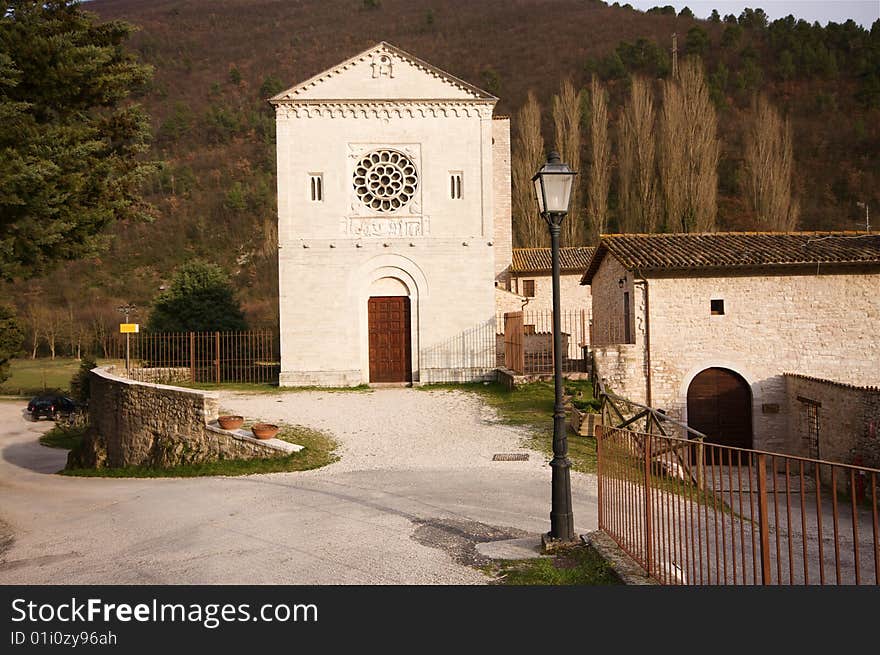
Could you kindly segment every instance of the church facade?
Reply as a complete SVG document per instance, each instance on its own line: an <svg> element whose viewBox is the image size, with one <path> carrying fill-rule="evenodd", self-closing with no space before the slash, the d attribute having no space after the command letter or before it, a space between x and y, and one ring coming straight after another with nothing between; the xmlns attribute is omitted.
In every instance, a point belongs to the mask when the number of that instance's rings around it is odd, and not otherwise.
<svg viewBox="0 0 880 655"><path fill-rule="evenodd" d="M366 383L418 383L491 378L495 365L495 285L506 277L511 261L510 168L510 120L494 116L495 97L384 42L270 99L276 112L281 363L280 385L354 386Z"/></svg>

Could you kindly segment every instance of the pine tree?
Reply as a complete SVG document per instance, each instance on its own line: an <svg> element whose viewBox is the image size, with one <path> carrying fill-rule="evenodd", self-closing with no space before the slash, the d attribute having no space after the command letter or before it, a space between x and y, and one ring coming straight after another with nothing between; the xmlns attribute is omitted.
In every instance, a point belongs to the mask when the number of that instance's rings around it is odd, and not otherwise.
<svg viewBox="0 0 880 655"><path fill-rule="evenodd" d="M144 217L149 213L139 195L140 184L153 167L142 159L149 139L149 121L141 108L129 100L151 77L151 68L138 63L122 47L134 28L118 21L99 24L75 2L68 0L44 2L13 0L5 4L5 12L0 19L0 279L26 278L41 274L55 262L86 257L99 251L106 241L103 232L113 221Z"/></svg>
<svg viewBox="0 0 880 655"><path fill-rule="evenodd" d="M155 332L224 331L243 330L247 328L242 311L226 273L219 266L200 260L194 260L178 268L167 290L160 294L154 302L148 325L150 330Z"/></svg>

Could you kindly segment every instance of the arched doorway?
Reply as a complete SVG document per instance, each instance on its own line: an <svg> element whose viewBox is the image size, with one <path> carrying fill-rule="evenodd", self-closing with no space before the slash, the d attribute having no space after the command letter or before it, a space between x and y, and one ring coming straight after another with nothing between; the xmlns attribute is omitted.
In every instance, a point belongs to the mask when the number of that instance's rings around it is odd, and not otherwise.
<svg viewBox="0 0 880 655"><path fill-rule="evenodd" d="M372 282L368 302L369 382L376 383L412 382L411 331L411 315L410 300L406 286L397 278L385 277Z"/></svg>
<svg viewBox="0 0 880 655"><path fill-rule="evenodd" d="M752 448L752 400L750 386L739 374L727 369L714 367L703 370L690 383L687 394L687 422L690 427L707 435L709 442L721 445L742 448Z"/></svg>

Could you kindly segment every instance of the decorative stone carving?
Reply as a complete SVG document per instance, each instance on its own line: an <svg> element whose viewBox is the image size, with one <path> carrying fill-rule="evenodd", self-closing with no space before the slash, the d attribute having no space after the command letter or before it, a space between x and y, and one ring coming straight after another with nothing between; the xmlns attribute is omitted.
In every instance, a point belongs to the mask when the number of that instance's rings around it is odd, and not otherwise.
<svg viewBox="0 0 880 655"><path fill-rule="evenodd" d="M342 232L351 237L359 238L406 237L421 237L429 234L429 218L422 216L397 216L393 217L346 217L342 222Z"/></svg>
<svg viewBox="0 0 880 655"><path fill-rule="evenodd" d="M358 199L368 208L374 211L383 213L394 212L402 208L414 198L419 182L416 166L410 158L402 152L390 149L377 149L361 158L356 165L353 174L353 186Z"/></svg>
<svg viewBox="0 0 880 655"><path fill-rule="evenodd" d="M285 120L307 118L323 118L386 119L391 120L403 118L464 118L479 117L487 120L492 118L492 104L484 101L475 102L457 101L378 101L371 102L352 101L324 101L320 102L281 102L275 106L276 118L281 121Z"/></svg>
<svg viewBox="0 0 880 655"><path fill-rule="evenodd" d="M393 70L393 61L389 54L381 52L375 52L372 56L371 66L372 70L372 77L375 78L385 77L392 78L394 77Z"/></svg>

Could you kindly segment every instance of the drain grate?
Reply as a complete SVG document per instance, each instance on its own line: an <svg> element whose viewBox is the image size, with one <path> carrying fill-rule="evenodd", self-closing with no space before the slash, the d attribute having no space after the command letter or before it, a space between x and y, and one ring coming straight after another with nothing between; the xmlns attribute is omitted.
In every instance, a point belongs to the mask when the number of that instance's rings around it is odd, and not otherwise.
<svg viewBox="0 0 880 655"><path fill-rule="evenodd" d="M493 461L527 461L529 458L529 454L525 453L497 453L493 455Z"/></svg>

